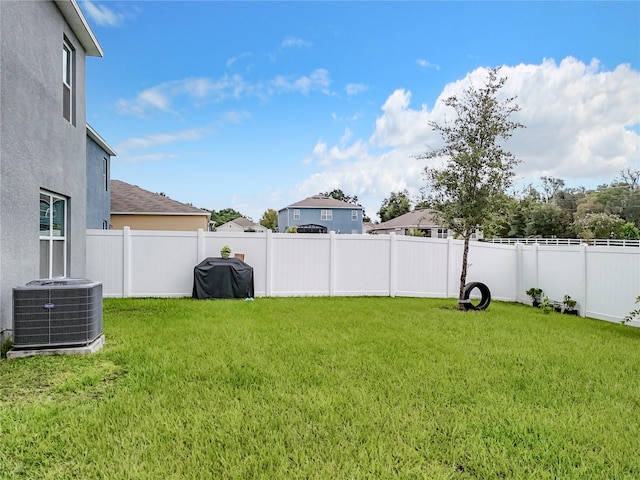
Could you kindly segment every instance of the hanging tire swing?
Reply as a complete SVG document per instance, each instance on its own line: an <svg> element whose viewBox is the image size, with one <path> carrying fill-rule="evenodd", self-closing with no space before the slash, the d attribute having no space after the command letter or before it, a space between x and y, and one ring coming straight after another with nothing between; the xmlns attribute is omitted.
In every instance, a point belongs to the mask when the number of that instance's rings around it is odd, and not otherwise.
<svg viewBox="0 0 640 480"><path fill-rule="evenodd" d="M491 301L491 294L489 288L484 284L480 282L472 282L467 284L466 284L463 290L463 298L457 302L466 310L485 310L489 305ZM479 303L475 304L470 300L471 292L475 289L479 289L481 296Z"/></svg>

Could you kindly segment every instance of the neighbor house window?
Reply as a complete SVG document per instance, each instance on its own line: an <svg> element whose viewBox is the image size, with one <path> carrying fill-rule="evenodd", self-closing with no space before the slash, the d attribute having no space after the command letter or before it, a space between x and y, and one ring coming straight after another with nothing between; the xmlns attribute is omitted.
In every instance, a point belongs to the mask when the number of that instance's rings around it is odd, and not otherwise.
<svg viewBox="0 0 640 480"><path fill-rule="evenodd" d="M104 190L107 191L109 190L109 175L108 171L109 167L109 162L108 160L105 156L103 159L103 180Z"/></svg>
<svg viewBox="0 0 640 480"><path fill-rule="evenodd" d="M321 210L321 220L332 220L332 210Z"/></svg>
<svg viewBox="0 0 640 480"><path fill-rule="evenodd" d="M74 72L75 66L75 52L66 39L63 42L63 56L62 61L63 73L62 77L63 83L63 116L66 120L75 125L75 84L74 86L75 76Z"/></svg>
<svg viewBox="0 0 640 480"><path fill-rule="evenodd" d="M356 210L352 210L351 213L351 217L352 221L357 221L358 219L358 211Z"/></svg>
<svg viewBox="0 0 640 480"><path fill-rule="evenodd" d="M59 276L66 276L67 254L67 201L64 197L45 191L40 191L40 210L39 214L40 222L39 228L40 250L40 278L51 278Z"/></svg>
<svg viewBox="0 0 640 480"><path fill-rule="evenodd" d="M294 209L293 212L293 219L295 220L299 220L300 218L300 210L298 209Z"/></svg>
<svg viewBox="0 0 640 480"><path fill-rule="evenodd" d="M440 228L438 229L437 230L437 238L447 238L448 236L448 230L446 229Z"/></svg>

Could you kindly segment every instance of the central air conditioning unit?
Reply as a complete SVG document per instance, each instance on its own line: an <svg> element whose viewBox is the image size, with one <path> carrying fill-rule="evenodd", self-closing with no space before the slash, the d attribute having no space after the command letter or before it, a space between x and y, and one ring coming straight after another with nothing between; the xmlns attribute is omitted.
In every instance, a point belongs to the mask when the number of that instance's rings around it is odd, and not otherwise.
<svg viewBox="0 0 640 480"><path fill-rule="evenodd" d="M35 280L24 286L13 288L14 349L35 349L39 348L83 346L88 345L102 335L102 284L85 279L61 278Z"/></svg>

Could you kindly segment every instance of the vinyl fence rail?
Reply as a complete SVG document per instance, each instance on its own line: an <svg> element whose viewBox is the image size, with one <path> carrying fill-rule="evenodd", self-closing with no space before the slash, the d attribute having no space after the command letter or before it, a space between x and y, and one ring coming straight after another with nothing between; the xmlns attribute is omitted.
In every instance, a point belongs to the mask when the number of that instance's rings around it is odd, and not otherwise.
<svg viewBox="0 0 640 480"><path fill-rule="evenodd" d="M640 240L614 239L592 239L588 240L584 239L562 238L546 238L528 237L526 238L502 238L480 239L480 241L485 242L503 244L529 244L552 245L580 245L582 244L594 246L611 246L634 247L640 247Z"/></svg>
<svg viewBox="0 0 640 480"><path fill-rule="evenodd" d="M243 253L245 262L254 268L255 296L395 296L457 298L463 246L462 240L412 237L392 234L384 235L291 234L266 232L206 232L202 230L188 232L131 230L127 226L122 230L87 230L87 278L102 282L105 297L175 297L192 296L194 266L207 257L219 257L222 245L229 245L234 253ZM478 281L489 286L493 298L497 300L531 303L525 292L530 287L540 287L551 300L560 300L567 294L576 300L580 315L617 322L635 308L635 300L640 291L640 250L622 247L578 245L502 244L473 241L470 246L467 282Z"/></svg>

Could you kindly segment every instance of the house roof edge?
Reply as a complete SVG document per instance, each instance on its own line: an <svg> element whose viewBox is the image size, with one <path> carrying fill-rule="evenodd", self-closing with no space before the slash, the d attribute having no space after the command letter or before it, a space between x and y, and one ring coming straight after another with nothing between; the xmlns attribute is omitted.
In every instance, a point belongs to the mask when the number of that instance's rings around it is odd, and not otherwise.
<svg viewBox="0 0 640 480"><path fill-rule="evenodd" d="M103 57L104 52L82 12L76 0L54 0L58 8L75 34L78 38L86 52L87 56Z"/></svg>
<svg viewBox="0 0 640 480"><path fill-rule="evenodd" d="M87 132L88 136L94 141L102 148L111 156L117 156L117 154L95 130L88 124L86 124Z"/></svg>

